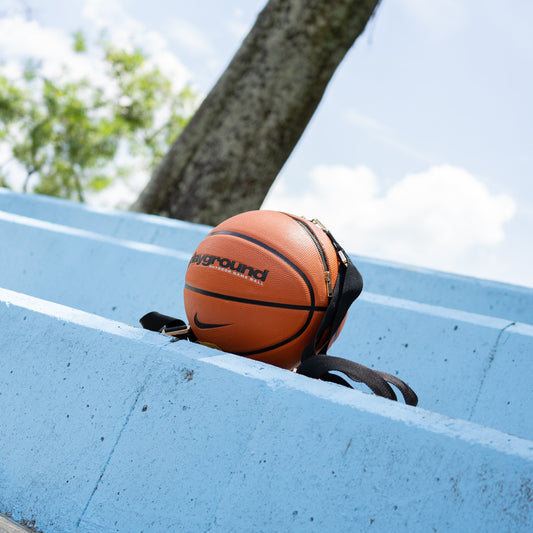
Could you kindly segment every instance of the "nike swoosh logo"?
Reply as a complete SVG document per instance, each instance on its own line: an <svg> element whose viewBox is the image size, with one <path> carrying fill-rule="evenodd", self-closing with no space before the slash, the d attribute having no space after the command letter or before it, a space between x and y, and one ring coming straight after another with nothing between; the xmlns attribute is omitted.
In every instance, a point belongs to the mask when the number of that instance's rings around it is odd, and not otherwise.
<svg viewBox="0 0 533 533"><path fill-rule="evenodd" d="M198 319L197 312L194 317L194 324L200 329L208 329L228 326L231 325L226 323L224 324L210 323L206 323L202 322Z"/></svg>

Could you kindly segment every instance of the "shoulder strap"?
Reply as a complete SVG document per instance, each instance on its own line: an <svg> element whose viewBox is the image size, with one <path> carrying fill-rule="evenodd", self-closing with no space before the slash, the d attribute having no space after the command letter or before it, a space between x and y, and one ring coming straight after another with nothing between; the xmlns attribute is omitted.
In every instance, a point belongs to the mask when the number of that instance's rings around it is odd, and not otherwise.
<svg viewBox="0 0 533 533"><path fill-rule="evenodd" d="M353 381L360 382L368 386L376 395L384 397L391 400L397 400L396 395L390 384L394 385L402 394L407 405L416 406L418 402L417 394L404 382L398 378L390 374L372 369L358 363L337 357L325 355L316 355L310 357L302 362L297 368L297 372L306 376L326 381L329 381L347 386L353 388L345 379L331 372L341 372Z"/></svg>
<svg viewBox="0 0 533 533"><path fill-rule="evenodd" d="M362 276L351 261L348 255L344 253L342 249L328 231L328 234L337 250L341 259L339 266L338 275L332 296L316 333L304 350L301 357L302 361L314 356L317 353L325 354L329 346L331 339L334 338L352 303L358 297L362 290L363 286Z"/></svg>
<svg viewBox="0 0 533 533"><path fill-rule="evenodd" d="M402 394L407 405L417 406L418 398L412 389L401 380L393 375L371 369L363 365L342 358L325 355L310 355L307 359L303 360L297 369L297 373L313 378L332 382L353 388L345 379L331 372L340 371L353 381L364 383L377 395L393 400L397 400L396 395L390 384L398 388ZM156 312L149 312L140 319L141 326L145 329L162 333L171 336L176 340L187 339L194 342L196 339L190 328L183 320Z"/></svg>

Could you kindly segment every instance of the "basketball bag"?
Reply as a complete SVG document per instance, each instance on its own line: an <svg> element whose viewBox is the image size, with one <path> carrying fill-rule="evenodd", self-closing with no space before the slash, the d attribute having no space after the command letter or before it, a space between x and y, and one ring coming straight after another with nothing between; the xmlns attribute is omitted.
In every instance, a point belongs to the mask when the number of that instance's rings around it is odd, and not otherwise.
<svg viewBox="0 0 533 533"><path fill-rule="evenodd" d="M347 379L365 384L376 394L393 400L397 399L391 384L401 392L407 405L415 405L419 402L413 390L401 380L390 374L374 370L349 360L326 354L342 329L349 307L362 291L363 284L361 275L341 246L320 222L277 211L260 210L242 213L226 220L214 228L198 246L190 261L185 275L184 304L188 323L153 311L139 320L144 328L200 343L208 346L291 370L307 376L353 388Z"/></svg>

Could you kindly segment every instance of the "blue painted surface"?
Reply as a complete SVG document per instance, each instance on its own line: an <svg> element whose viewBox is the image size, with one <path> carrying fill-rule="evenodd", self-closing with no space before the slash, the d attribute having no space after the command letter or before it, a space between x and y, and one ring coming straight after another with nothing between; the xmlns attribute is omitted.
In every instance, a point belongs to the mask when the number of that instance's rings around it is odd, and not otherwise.
<svg viewBox="0 0 533 533"><path fill-rule="evenodd" d="M348 325L330 350L330 354L345 357L377 369L386 371L404 378L418 394L421 406L436 412L490 426L526 438L533 438L533 419L527 414L533 402L533 326L511 323L505 320L375 295L362 295L349 314Z"/></svg>
<svg viewBox="0 0 533 533"><path fill-rule="evenodd" d="M137 325L140 317L147 312L156 309L169 314L184 314L182 299L185 269L191 254L160 247L112 237L93 232L48 223L25 217L10 215L10 220L3 219L0 211L0 232L2 243L0 247L0 263L10 266L0 272L0 286L32 295L106 317Z"/></svg>
<svg viewBox="0 0 533 533"><path fill-rule="evenodd" d="M365 282L365 289L370 292L418 302L501 318L506 320L533 324L533 289L514 285L449 273L408 265L364 257L351 254L353 260L360 270Z"/></svg>
<svg viewBox="0 0 533 533"><path fill-rule="evenodd" d="M354 257L365 278L365 290L351 308L346 326L330 352L401 376L418 392L421 408L412 408L186 342L172 343L166 337L133 327L144 313L153 309L184 318L182 299L184 273L191 253L210 228L155 217L90 209L75 203L35 196L19 195L0 190L0 510L19 520L36 520L36 527L44 532L275 531L467 531L529 531L533 518L533 420L529 413L533 398L533 290Z"/></svg>
<svg viewBox="0 0 533 533"><path fill-rule="evenodd" d="M293 373L185 342L171 343L163 336L9 291L0 290L0 326L9 355L0 358L2 456L1 460L0 511L20 520L36 520L36 527L46 532L275 531L352 531L372 529L379 531L527 531L533 519L531 500L533 468L533 443L494 430L300 376ZM31 324L25 335L12 326Z"/></svg>
<svg viewBox="0 0 533 533"><path fill-rule="evenodd" d="M162 246L168 248L182 250L191 255L196 246L207 234L212 228L208 226L150 215L89 206L72 201L34 194L26 194L16 193L0 187L0 211L16 214L70 227L102 234L121 239Z"/></svg>
<svg viewBox="0 0 533 533"><path fill-rule="evenodd" d="M533 418L525 415L533 401L533 367L530 363L533 351L533 326L520 325L522 333L518 335L512 321L371 293L366 288L350 310L347 326L329 353L399 375L416 390L422 406L438 413L484 424L490 422L491 427L527 438L533 438ZM171 315L185 318L182 296L185 271L190 255L179 251L16 215L0 213L0 231L4 245L0 247L0 264L11 265L0 273L0 286L137 326L139 318L149 311L156 310Z"/></svg>
<svg viewBox="0 0 533 533"><path fill-rule="evenodd" d="M351 255L364 277L365 291L477 313L525 323L533 324L533 289L443 272L360 256ZM210 227L148 215L144 215L107 209L99 209L64 200L37 195L23 195L0 188L0 212L12 213L102 234L121 239L155 245L192 254L196 246L210 230Z"/></svg>

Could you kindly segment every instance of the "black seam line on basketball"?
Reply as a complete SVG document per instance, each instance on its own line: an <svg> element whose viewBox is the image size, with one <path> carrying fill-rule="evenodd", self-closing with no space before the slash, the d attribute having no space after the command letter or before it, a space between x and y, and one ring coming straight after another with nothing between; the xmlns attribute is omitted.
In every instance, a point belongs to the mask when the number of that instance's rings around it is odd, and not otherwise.
<svg viewBox="0 0 533 533"><path fill-rule="evenodd" d="M252 351L246 352L237 352L235 355L246 357L252 356L271 351L281 347L291 342L296 339L307 329L308 325L306 324L295 334L289 338L279 342L279 343L260 349Z"/></svg>
<svg viewBox="0 0 533 533"><path fill-rule="evenodd" d="M238 232L230 231L216 231L209 234L210 235L216 235L218 234L234 236L251 242L267 250L281 259L285 262L299 274L307 285L311 299L310 306L314 308L315 298L314 291L311 283L303 271L288 258L272 247L253 237Z"/></svg>
<svg viewBox="0 0 533 533"><path fill-rule="evenodd" d="M236 355L245 356L252 356L267 352L281 347L291 342L299 337L306 330L310 323L314 312L325 312L327 308L321 307L310 309L306 308L306 306L296 306L292 305L288 307L283 303L283 308L303 310L308 312L306 320L303 326L294 334L288 338L274 344L256 350L245 352L237 352ZM228 296L193 287L188 284L185 284L185 288L194 292L211 297L232 301L237 301L240 303L244 303L262 305L260 301ZM271 306L272 306L272 302L263 302ZM280 308L280 305L274 305L275 308Z"/></svg>
<svg viewBox="0 0 533 533"><path fill-rule="evenodd" d="M326 308L315 308L315 297L313 288L311 283L303 271L288 258L272 247L261 241L245 234L231 231L216 231L209 234L214 235L219 234L233 236L253 243L263 248L284 261L286 263L299 274L306 284L309 292L311 308L310 308L305 322L298 332L287 339L273 345L251 352L246 352L250 355L253 355L267 352L285 345L291 342L303 333L309 326L312 320L313 315L316 310L325 311Z"/></svg>
<svg viewBox="0 0 533 533"><path fill-rule="evenodd" d="M306 321L302 327L295 333L292 336L277 343L269 346L251 351L245 352L239 352L235 354L246 357L252 356L271 351L286 345L300 337L305 331L308 327L314 313L312 310L310 310L307 317Z"/></svg>
<svg viewBox="0 0 533 533"><path fill-rule="evenodd" d="M255 300L239 297L209 291L192 286L186 283L184 287L193 292L211 297L235 302L283 309L298 310L317 312L325 311L328 308L325 306L312 306L292 304L286 304L278 302L271 302L259 300Z"/></svg>

